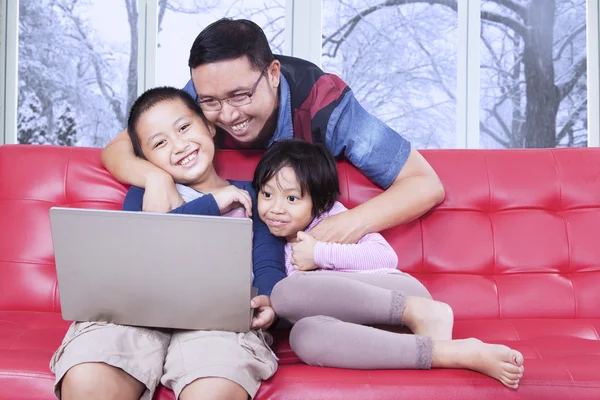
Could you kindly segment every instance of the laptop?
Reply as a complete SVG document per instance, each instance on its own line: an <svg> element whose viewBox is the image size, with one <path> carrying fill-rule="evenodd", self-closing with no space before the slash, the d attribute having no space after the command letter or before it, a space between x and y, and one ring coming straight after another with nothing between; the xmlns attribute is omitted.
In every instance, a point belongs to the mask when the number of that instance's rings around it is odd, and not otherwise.
<svg viewBox="0 0 600 400"><path fill-rule="evenodd" d="M63 319L77 321L101 321L127 325L164 328L245 332L250 331L251 315L250 300L257 290L252 288L252 221L248 218L240 218L52 207L49 212Z"/></svg>

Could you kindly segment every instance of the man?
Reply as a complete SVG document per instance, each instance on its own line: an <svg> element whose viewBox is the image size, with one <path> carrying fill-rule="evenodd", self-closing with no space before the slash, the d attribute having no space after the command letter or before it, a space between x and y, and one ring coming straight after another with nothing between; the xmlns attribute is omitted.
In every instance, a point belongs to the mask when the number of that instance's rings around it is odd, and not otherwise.
<svg viewBox="0 0 600 400"><path fill-rule="evenodd" d="M326 74L313 64L296 58L273 55L262 29L251 21L222 19L208 26L197 37L190 52L189 64L192 80L183 88L197 99L207 119L219 128L217 139L221 148L252 148L265 149L275 141L299 137L308 141L324 143L335 156L344 156L373 182L384 189L383 193L349 211L325 219L311 232L318 240L352 244L365 234L378 231L414 220L444 199L444 189L436 173L423 157L401 136L362 108L347 85L335 75ZM103 165L120 180L133 185L145 188L144 210L164 212L181 205L182 201L171 178L148 162L135 157L127 132L123 131L108 144L102 154Z"/></svg>
<svg viewBox="0 0 600 400"><path fill-rule="evenodd" d="M218 128L216 140L220 148L265 149L273 142L297 137L311 142L324 143L333 155L345 157L372 181L384 189L383 193L351 210L323 219L310 233L319 241L353 243L366 234L412 221L443 200L444 189L436 173L423 157L401 136L362 108L347 85L337 76L325 73L313 64L296 58L273 55L262 29L251 21L222 19L203 29L192 45L189 61L191 81L183 88L196 99L208 120ZM143 211L167 212L183 203L171 177L150 163L135 156L127 131L123 131L108 144L102 154L102 163L112 174L125 183L145 188ZM258 328L270 325L274 316L267 296L254 298L252 306L260 310ZM210 384L224 385L233 392L240 389L229 381L218 380ZM194 383L189 387L200 390L202 382Z"/></svg>

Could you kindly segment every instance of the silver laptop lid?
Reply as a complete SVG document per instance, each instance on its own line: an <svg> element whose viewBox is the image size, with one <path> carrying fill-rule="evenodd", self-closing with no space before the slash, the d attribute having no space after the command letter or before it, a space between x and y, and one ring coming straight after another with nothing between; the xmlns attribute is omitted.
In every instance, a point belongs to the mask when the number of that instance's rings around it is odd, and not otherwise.
<svg viewBox="0 0 600 400"><path fill-rule="evenodd" d="M250 307L252 276L252 221L247 218L239 218L64 208L54 207L49 211L63 318L67 320L88 321L104 321L120 324L171 328L244 332L250 329Z"/></svg>

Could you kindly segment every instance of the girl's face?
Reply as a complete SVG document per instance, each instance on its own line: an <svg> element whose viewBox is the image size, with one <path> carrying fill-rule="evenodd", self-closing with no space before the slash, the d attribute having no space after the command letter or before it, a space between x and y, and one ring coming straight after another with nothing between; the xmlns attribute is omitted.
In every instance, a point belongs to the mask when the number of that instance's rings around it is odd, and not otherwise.
<svg viewBox="0 0 600 400"><path fill-rule="evenodd" d="M289 241L295 240L297 232L302 231L307 228L313 219L312 210L313 203L309 193L302 194L301 188L295 173L291 167L284 167L276 174L263 186L262 190L258 195L258 202L257 206L259 215L262 220L267 226L272 234L280 237L284 237Z"/></svg>
<svg viewBox="0 0 600 400"><path fill-rule="evenodd" d="M142 114L137 124L137 129L141 144L143 154L150 162L170 174L175 182L192 186L207 179L210 174L214 174L213 160L215 152L213 138L215 131L213 127L209 127L198 114L188 108L182 100L175 99L160 102Z"/></svg>

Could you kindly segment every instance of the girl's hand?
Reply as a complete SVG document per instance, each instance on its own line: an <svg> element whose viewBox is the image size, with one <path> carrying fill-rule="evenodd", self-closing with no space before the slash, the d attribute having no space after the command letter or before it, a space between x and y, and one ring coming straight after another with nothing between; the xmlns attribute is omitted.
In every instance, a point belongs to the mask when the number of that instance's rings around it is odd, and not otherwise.
<svg viewBox="0 0 600 400"><path fill-rule="evenodd" d="M249 193L245 190L240 189L232 185L225 187L212 193L221 213L224 214L232 210L241 206L245 208L247 217L252 216L252 199Z"/></svg>
<svg viewBox="0 0 600 400"><path fill-rule="evenodd" d="M316 269L317 267L314 262L314 250L317 240L309 234L301 231L297 233L297 242L292 245L292 250L291 263L294 268L299 271L308 271Z"/></svg>

